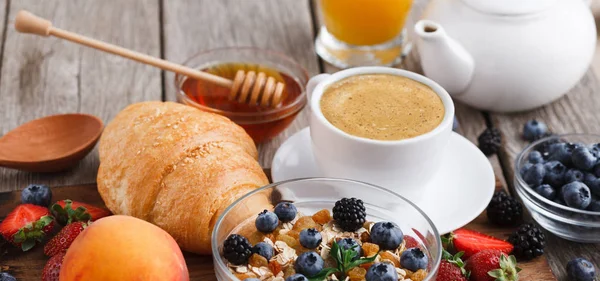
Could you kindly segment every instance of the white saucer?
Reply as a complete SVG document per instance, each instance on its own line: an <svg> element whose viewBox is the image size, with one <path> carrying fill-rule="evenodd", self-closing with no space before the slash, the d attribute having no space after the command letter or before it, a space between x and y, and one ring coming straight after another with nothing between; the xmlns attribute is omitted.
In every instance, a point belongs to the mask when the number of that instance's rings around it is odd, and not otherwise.
<svg viewBox="0 0 600 281"><path fill-rule="evenodd" d="M434 177L422 200L415 202L432 220L441 234L448 233L469 223L484 211L492 197L495 187L495 179L493 170L489 161L474 144L460 135L453 132L450 139L445 157L441 160L442 165L439 171ZM323 176L319 170L313 156L309 128L307 127L293 135L284 142L277 151L272 162L271 174L274 182L297 178L314 177L319 177Z"/></svg>

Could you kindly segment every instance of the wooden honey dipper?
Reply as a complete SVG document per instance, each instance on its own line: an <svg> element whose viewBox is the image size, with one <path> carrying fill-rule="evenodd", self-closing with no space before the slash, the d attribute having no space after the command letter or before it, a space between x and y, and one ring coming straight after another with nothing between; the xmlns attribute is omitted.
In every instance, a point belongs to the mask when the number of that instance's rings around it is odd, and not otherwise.
<svg viewBox="0 0 600 281"><path fill-rule="evenodd" d="M18 32L34 34L46 37L50 35L110 53L180 74L197 79L207 81L230 89L229 99L252 106L270 107L275 108L281 103L283 96L284 84L271 77L262 72L257 73L253 71L246 72L242 70L238 70L233 80L228 79L171 62L114 45L84 36L58 28L52 26L51 22L35 15L27 11L22 10L17 13L15 21L15 27Z"/></svg>

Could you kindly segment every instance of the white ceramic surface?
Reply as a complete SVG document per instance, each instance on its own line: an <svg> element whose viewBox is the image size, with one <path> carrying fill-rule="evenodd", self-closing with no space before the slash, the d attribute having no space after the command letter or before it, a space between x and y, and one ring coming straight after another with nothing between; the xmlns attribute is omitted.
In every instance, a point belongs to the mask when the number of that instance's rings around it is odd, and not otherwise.
<svg viewBox="0 0 600 281"><path fill-rule="evenodd" d="M442 235L467 224L479 215L486 207L492 197L495 186L495 180L492 168L488 160L475 145L460 135L452 132L445 157L436 160L442 164L437 173L427 176L432 178L426 191L420 199L412 201L422 209L432 220ZM305 128L292 136L283 143L275 154L272 164L271 175L274 182L297 178L314 177L324 176L316 164L313 156L309 129ZM341 197L346 196L352 196L352 194L337 194Z"/></svg>
<svg viewBox="0 0 600 281"><path fill-rule="evenodd" d="M323 74L311 78L307 86L307 92L309 96L310 114L309 124L312 137L312 148L316 162L326 177L343 178L364 181L387 188L395 192L402 194L411 199L415 199L422 194L423 184L431 173L435 173L439 166L439 159L443 155L451 133L454 114L454 105L448 93L436 83L421 75L403 70L385 67L359 67L341 71L331 75ZM393 141L383 141L364 138L351 135L337 128L327 121L320 110L320 99L325 89L331 84L348 77L363 74L372 74L374 73L388 74L406 77L424 84L433 89L442 100L445 110L441 123L433 130L425 134L408 139Z"/></svg>
<svg viewBox="0 0 600 281"><path fill-rule="evenodd" d="M507 0L501 1L479 0L432 0L424 12L422 21L417 22L414 29L418 37L417 44L424 72L430 78L437 82L458 100L480 109L502 112L510 112L528 110L545 104L557 99L569 91L583 77L591 62L596 44L596 27L588 2L580 0Z"/></svg>

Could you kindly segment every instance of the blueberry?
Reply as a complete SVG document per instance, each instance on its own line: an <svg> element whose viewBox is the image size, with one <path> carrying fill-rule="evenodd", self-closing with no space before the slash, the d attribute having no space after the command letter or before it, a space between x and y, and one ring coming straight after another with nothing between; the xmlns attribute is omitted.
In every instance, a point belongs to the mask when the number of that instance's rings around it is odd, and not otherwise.
<svg viewBox="0 0 600 281"><path fill-rule="evenodd" d="M52 194L51 190L48 186L44 185L31 184L21 191L21 202L24 204L32 204L47 207L51 204Z"/></svg>
<svg viewBox="0 0 600 281"><path fill-rule="evenodd" d="M600 177L600 164L597 164L597 166L596 164L592 170L593 174L597 177Z"/></svg>
<svg viewBox="0 0 600 281"><path fill-rule="evenodd" d="M600 143L595 143L597 144L594 144L589 147L590 151L596 158L600 158Z"/></svg>
<svg viewBox="0 0 600 281"><path fill-rule="evenodd" d="M538 121L534 119L527 122L524 126L523 131L523 135L524 139L530 141L534 141L539 139L547 134L548 129L545 123Z"/></svg>
<svg viewBox="0 0 600 281"><path fill-rule="evenodd" d="M550 200L554 200L557 196L556 190L551 186L547 184L543 184L541 185L536 187L534 190L539 194L545 198Z"/></svg>
<svg viewBox="0 0 600 281"><path fill-rule="evenodd" d="M597 178L594 174L590 173L586 173L585 177L583 182L587 185L590 190L591 193L597 196L600 196L600 178Z"/></svg>
<svg viewBox="0 0 600 281"><path fill-rule="evenodd" d="M265 210L263 210L258 216L256 219L255 224L256 227L260 232L269 233L275 230L279 224L279 220L277 216L275 213Z"/></svg>
<svg viewBox="0 0 600 281"><path fill-rule="evenodd" d="M309 281L308 278L301 274L294 274L285 279L285 281Z"/></svg>
<svg viewBox="0 0 600 281"><path fill-rule="evenodd" d="M301 231L299 235L299 241L302 246L309 249L314 249L318 247L322 241L322 237L320 233L314 228L309 228Z"/></svg>
<svg viewBox="0 0 600 281"><path fill-rule="evenodd" d="M535 164L544 162L544 159L541 152L534 150L528 155L528 159L529 163Z"/></svg>
<svg viewBox="0 0 600 281"><path fill-rule="evenodd" d="M8 273L4 272L1 272L0 275L0 281L16 281L17 279Z"/></svg>
<svg viewBox="0 0 600 281"><path fill-rule="evenodd" d="M591 200L591 196L589 188L585 184L581 182L574 182L567 184L562 187L562 191L563 198L567 206L579 209L585 209L590 204Z"/></svg>
<svg viewBox="0 0 600 281"><path fill-rule="evenodd" d="M355 260L362 256L362 249L360 245L359 245L357 241L351 238L344 238L338 241L337 242L337 243L339 247L345 249L343 250L347 250L351 249L357 253L356 257L352 260Z"/></svg>
<svg viewBox="0 0 600 281"><path fill-rule="evenodd" d="M585 174L581 171L576 169L569 169L565 174L564 178L564 182L566 183L570 183L576 181L584 182L585 178Z"/></svg>
<svg viewBox="0 0 600 281"><path fill-rule="evenodd" d="M389 222L377 222L372 226L370 235L371 241L379 246L383 250L393 250L399 247L402 242L404 237L403 233L399 227L395 223Z"/></svg>
<svg viewBox="0 0 600 281"><path fill-rule="evenodd" d="M596 274L594 266L591 262L585 259L581 258L577 258L568 262L566 267L568 276L570 281L594 281Z"/></svg>
<svg viewBox="0 0 600 281"><path fill-rule="evenodd" d="M315 252L306 252L299 255L295 262L295 271L303 274L308 277L312 277L318 274L322 270L324 266L324 262L320 255Z"/></svg>
<svg viewBox="0 0 600 281"><path fill-rule="evenodd" d="M519 171L519 172L521 176L521 177L525 177L524 176L528 169L532 167L533 165L534 164L528 162L524 164L523 164Z"/></svg>
<svg viewBox="0 0 600 281"><path fill-rule="evenodd" d="M596 157L592 154L588 148L584 147L578 147L573 150L571 158L573 165L579 169L587 171L592 169L593 168L597 161L597 157Z"/></svg>
<svg viewBox="0 0 600 281"><path fill-rule="evenodd" d="M531 186L535 186L540 185L543 181L545 177L546 171L544 164L534 164L532 167L526 170L523 176L524 181L529 185Z"/></svg>
<svg viewBox="0 0 600 281"><path fill-rule="evenodd" d="M549 156L548 160L555 161L559 161L563 164L568 166L571 165L571 158L572 152L574 148L574 145L569 143L555 143L549 146Z"/></svg>
<svg viewBox="0 0 600 281"><path fill-rule="evenodd" d="M564 164L558 161L552 161L544 163L545 170L544 183L550 184L552 186L557 188L562 186L564 183L564 176L567 169Z"/></svg>
<svg viewBox="0 0 600 281"><path fill-rule="evenodd" d="M402 267L410 270L414 272L420 269L426 269L428 262L428 257L423 252L420 248L416 247L414 248L410 248L404 251L400 258L400 263Z"/></svg>
<svg viewBox="0 0 600 281"><path fill-rule="evenodd" d="M395 268L393 264L387 263L376 263L372 265L368 269L365 277L366 281L398 281L398 276Z"/></svg>
<svg viewBox="0 0 600 281"><path fill-rule="evenodd" d="M275 215L276 214L280 221L285 222L289 222L293 220L296 216L297 212L295 205L289 202L282 202L277 204L274 210Z"/></svg>
<svg viewBox="0 0 600 281"><path fill-rule="evenodd" d="M262 256L268 260L269 260L273 257L274 251L273 247L269 244L265 242L259 242L252 248L252 252Z"/></svg>
<svg viewBox="0 0 600 281"><path fill-rule="evenodd" d="M587 210L596 212L600 212L600 199L596 198L592 198L590 205L587 208Z"/></svg>

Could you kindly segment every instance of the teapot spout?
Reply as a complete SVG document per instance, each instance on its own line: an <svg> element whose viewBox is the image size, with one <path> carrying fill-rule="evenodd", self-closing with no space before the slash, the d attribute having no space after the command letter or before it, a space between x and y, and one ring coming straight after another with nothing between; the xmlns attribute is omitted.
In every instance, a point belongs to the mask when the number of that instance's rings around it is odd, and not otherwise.
<svg viewBox="0 0 600 281"><path fill-rule="evenodd" d="M425 75L438 83L451 94L459 94L465 91L468 87L471 81L474 71L475 66L473 57L456 41L448 36L441 25L433 21L427 20L421 20L415 24L415 31L419 39L417 43L418 49L423 70Z"/></svg>

